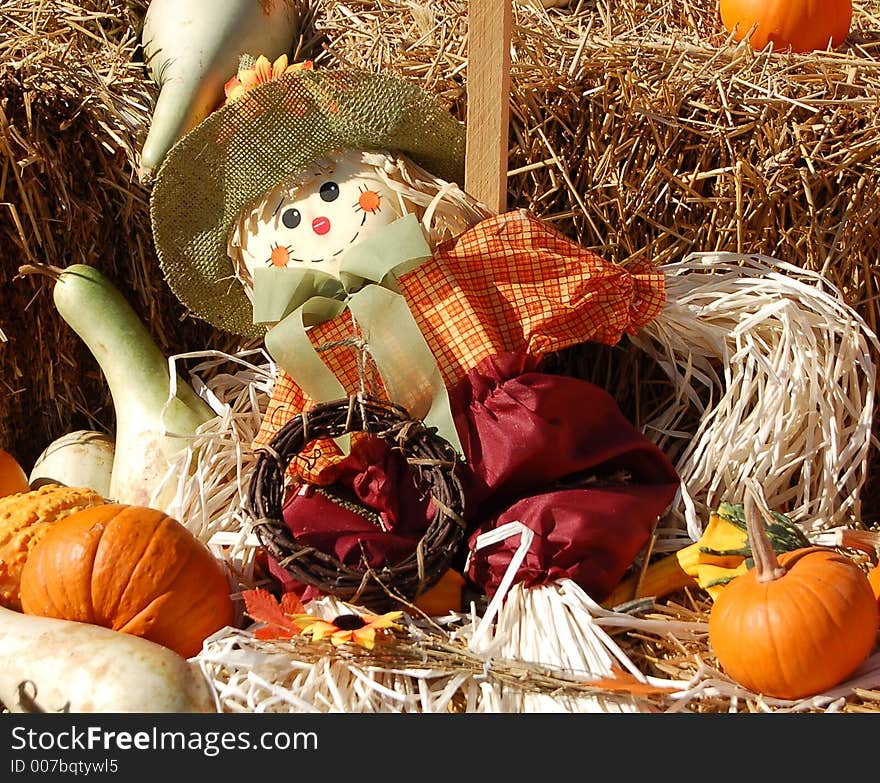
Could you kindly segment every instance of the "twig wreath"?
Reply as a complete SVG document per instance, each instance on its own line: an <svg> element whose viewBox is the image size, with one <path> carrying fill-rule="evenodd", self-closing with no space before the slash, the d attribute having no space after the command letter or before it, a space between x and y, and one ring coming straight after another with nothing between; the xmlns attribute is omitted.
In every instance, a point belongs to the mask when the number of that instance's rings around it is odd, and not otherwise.
<svg viewBox="0 0 880 783"><path fill-rule="evenodd" d="M457 472L458 458L451 445L419 420L411 418L404 408L361 392L344 399L318 404L294 417L279 429L269 444L261 448L249 487L246 507L252 519L253 528L264 550L295 580L315 587L323 593L376 610L398 603L408 603L439 581L460 549L465 533L463 488ZM363 432L383 439L403 454L418 486L430 494L433 516L414 550L401 560L375 568L369 566L364 557L358 567L347 565L329 553L301 544L283 521L287 466L309 443L320 438L335 438L356 432Z"/></svg>

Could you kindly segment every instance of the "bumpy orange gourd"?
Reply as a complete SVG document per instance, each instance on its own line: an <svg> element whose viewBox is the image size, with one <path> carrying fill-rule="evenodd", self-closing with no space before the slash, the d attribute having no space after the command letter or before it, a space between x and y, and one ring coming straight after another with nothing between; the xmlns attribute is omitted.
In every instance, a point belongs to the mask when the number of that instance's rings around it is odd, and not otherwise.
<svg viewBox="0 0 880 783"><path fill-rule="evenodd" d="M21 611L20 589L21 573L30 553L50 528L59 520L75 512L104 503L104 499L93 489L82 487L70 487L53 484L46 484L38 489L21 492L0 497L0 606Z"/></svg>
<svg viewBox="0 0 880 783"><path fill-rule="evenodd" d="M790 49L795 52L804 52L826 48L830 41L832 48L839 46L848 35L852 17L852 0L720 0L719 5L720 14L723 25L739 41L743 40L753 27L758 24L748 41L753 49L763 49L771 40L776 51Z"/></svg>
<svg viewBox="0 0 880 783"><path fill-rule="evenodd" d="M729 583L712 605L709 621L709 641L721 667L732 679L753 692L784 699L798 699L824 692L845 680L869 655L876 641L880 616L877 603L866 574L852 560L830 548L818 547L803 548L776 556L756 516L769 510L758 510L757 501L747 497L747 524L756 566Z"/></svg>
<svg viewBox="0 0 880 783"><path fill-rule="evenodd" d="M142 637L165 646L188 658L198 653L206 637L233 621L233 610L225 568L204 545L179 522L156 509L120 504L108 504L75 513L56 523L31 552L21 574L21 597L23 613L91 623Z"/></svg>

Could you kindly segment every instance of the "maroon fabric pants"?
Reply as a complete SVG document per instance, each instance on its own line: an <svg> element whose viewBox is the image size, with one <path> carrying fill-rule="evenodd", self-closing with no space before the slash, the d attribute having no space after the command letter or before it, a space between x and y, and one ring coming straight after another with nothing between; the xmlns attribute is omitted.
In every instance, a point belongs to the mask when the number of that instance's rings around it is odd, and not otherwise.
<svg viewBox="0 0 880 783"><path fill-rule="evenodd" d="M629 422L608 393L588 381L540 372L536 359L518 354L505 354L483 361L449 394L465 458L463 473L470 549L479 534L511 521L519 521L537 534L516 577L529 587L569 576L598 602L618 583L648 539L654 523L674 499L680 481L668 457ZM344 563L357 564L365 552L372 566L395 562L414 548L433 515L429 497L417 486L401 455L391 451L382 440L368 439L347 458L337 488L373 512L364 516L308 487L292 495L285 505L285 521L300 542L332 553ZM491 598L521 541L517 536L470 553L466 576ZM286 576L276 568L274 574L283 580Z"/></svg>

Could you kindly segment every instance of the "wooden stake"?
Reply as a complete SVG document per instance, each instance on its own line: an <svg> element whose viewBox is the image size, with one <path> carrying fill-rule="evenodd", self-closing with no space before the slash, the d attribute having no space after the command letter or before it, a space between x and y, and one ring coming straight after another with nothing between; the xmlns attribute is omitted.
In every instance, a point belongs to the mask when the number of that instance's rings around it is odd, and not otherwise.
<svg viewBox="0 0 880 783"><path fill-rule="evenodd" d="M512 0L470 0L468 14L467 125L466 133L465 190L487 206L500 212L506 211L509 119L510 47L512 23Z"/></svg>

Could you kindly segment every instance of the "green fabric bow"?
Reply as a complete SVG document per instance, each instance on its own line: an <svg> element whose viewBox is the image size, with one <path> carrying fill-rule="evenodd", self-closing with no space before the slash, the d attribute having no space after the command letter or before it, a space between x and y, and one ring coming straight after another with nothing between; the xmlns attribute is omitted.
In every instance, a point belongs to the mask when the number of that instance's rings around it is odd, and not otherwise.
<svg viewBox="0 0 880 783"><path fill-rule="evenodd" d="M350 248L341 262L339 279L326 273L302 268L259 268L254 271L254 322L270 324L265 339L267 351L313 401L324 402L347 397L348 392L321 358L307 334L309 327L338 316L347 309L359 327L367 350L391 400L436 431L462 455L462 447L455 428L446 387L435 359L396 284L397 277L415 268L432 255L418 221L413 214L408 214Z"/></svg>

